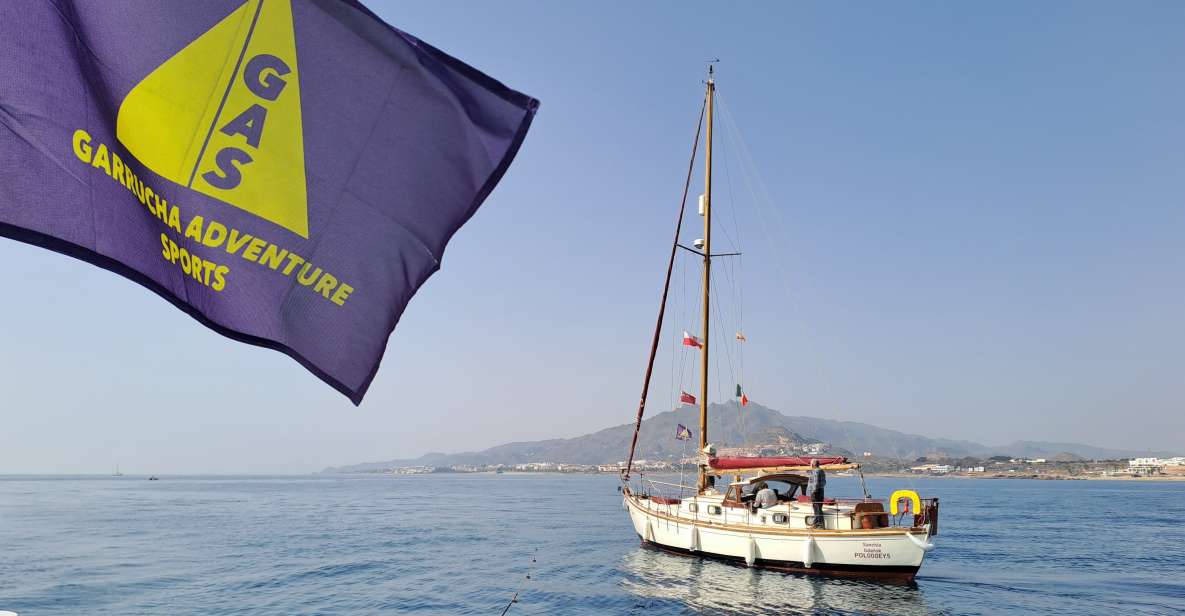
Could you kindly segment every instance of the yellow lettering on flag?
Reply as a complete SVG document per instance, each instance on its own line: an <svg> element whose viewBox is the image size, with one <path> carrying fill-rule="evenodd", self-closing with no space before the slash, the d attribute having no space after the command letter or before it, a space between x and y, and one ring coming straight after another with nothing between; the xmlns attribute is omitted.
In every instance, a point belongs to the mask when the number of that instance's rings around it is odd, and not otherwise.
<svg viewBox="0 0 1185 616"><path fill-rule="evenodd" d="M303 237L308 238L306 177L296 49L290 0L249 0L162 64L132 89L120 106L117 122L117 137L144 165L166 178L278 224Z"/></svg>

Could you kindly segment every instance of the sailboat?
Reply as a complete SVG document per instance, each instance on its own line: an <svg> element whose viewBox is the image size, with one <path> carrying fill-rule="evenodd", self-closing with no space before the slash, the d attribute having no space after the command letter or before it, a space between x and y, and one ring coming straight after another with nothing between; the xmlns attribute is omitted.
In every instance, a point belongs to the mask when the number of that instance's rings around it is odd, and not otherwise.
<svg viewBox="0 0 1185 616"><path fill-rule="evenodd" d="M120 470L118 462L113 473L112 474L113 477L122 477L123 473Z"/></svg>
<svg viewBox="0 0 1185 616"><path fill-rule="evenodd" d="M838 456L722 456L708 440L709 360L712 262L722 255L712 253L712 179L713 121L716 91L713 65L709 65L704 104L695 138L642 391L628 461L621 471L623 502L634 530L644 545L677 554L726 560L752 567L803 574L846 577L891 582L912 583L938 531L938 498L922 498L913 490L898 490L888 499L873 499L858 465ZM678 249L694 252L702 264L702 329L700 337L684 333L686 345L698 348L700 369L698 474L695 486L667 483L632 474L634 455L660 339L675 259ZM705 190L699 201L699 213L704 217L704 238L694 241L694 249L680 244L680 233L701 127L705 129ZM863 493L855 498L827 498L816 504L806 492L812 462L825 472L857 472ZM754 497L760 488L772 488L777 502L771 504L768 493L761 508ZM821 505L821 516L816 516L815 505ZM687 401L695 398L684 392Z"/></svg>

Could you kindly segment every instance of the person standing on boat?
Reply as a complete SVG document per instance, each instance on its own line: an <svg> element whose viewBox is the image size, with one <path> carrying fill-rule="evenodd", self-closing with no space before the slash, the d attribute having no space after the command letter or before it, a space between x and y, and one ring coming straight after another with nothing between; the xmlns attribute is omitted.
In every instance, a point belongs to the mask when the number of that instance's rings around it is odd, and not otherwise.
<svg viewBox="0 0 1185 616"><path fill-rule="evenodd" d="M818 459L812 458L808 475L808 482L807 491L811 499L814 514L812 524L814 528L824 528L823 509L824 494L826 481L825 472L820 468Z"/></svg>
<svg viewBox="0 0 1185 616"><path fill-rule="evenodd" d="M755 497L755 506L762 509L767 509L776 506L778 502L777 493L767 485L765 483L761 483Z"/></svg>

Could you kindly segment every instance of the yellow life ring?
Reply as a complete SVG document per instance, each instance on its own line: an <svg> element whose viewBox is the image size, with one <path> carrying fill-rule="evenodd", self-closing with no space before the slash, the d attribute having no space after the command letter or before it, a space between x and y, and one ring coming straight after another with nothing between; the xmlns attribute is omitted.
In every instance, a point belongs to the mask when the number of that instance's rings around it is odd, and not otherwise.
<svg viewBox="0 0 1185 616"><path fill-rule="evenodd" d="M904 498L908 498L912 502L914 514L921 512L921 500L918 494L912 490L896 490L892 495L890 499L890 510L892 515L898 515L899 511L898 506L899 501ZM903 511L908 512L908 508Z"/></svg>

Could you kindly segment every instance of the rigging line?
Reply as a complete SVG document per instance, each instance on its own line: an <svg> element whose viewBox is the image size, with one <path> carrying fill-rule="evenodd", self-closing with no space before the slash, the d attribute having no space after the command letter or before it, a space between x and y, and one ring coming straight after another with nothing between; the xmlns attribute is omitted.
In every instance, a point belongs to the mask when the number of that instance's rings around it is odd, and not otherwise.
<svg viewBox="0 0 1185 616"><path fill-rule="evenodd" d="M731 181L730 161L732 157L728 152L729 148L722 148L726 184L734 226L736 230L738 247L737 251L742 253L736 260L736 269L734 295L736 302L738 332L744 332L743 317L744 282L742 278L744 274L743 262L743 238L742 229L737 218L738 209ZM744 343L740 342L738 346L739 366L739 374L742 384L744 380L744 364L743 360ZM726 132L731 132L731 128L726 125ZM730 260L729 265L733 265Z"/></svg>
<svg viewBox="0 0 1185 616"><path fill-rule="evenodd" d="M655 358L659 344L672 272L674 266L679 238L685 211L686 200L692 176L705 111L708 99L706 95L701 108L684 187L679 209L679 213L664 283L661 301L652 342L637 413L636 421L627 463L623 478L628 481L644 411Z"/></svg>
<svg viewBox="0 0 1185 616"><path fill-rule="evenodd" d="M791 289L790 278L778 246L771 235L771 228L782 236L786 235L782 217L779 208L775 207L767 186L759 171L746 142L726 101L720 99L722 115L728 128L725 132L732 138L734 147L741 150L741 168L743 177L756 205L763 206L774 224L766 224L766 216L762 212L762 207L755 208L762 220L761 229L770 246L788 305L793 303L793 294ZM819 358L818 352L813 349L806 349L807 353Z"/></svg>
<svg viewBox="0 0 1185 616"><path fill-rule="evenodd" d="M672 331L669 335L672 339L673 344L669 345L671 350L670 355L670 376L668 392L668 407L673 409L674 397L675 369L678 359L676 355L679 349L673 338L678 334ZM679 293L673 299L674 307L674 311L677 315L680 311ZM676 265L680 270L684 269L680 260Z"/></svg>
<svg viewBox="0 0 1185 616"><path fill-rule="evenodd" d="M687 381L687 372L690 365L687 357L693 357L692 353L687 353L684 347L680 332L671 332L674 339L674 344L679 354L679 393L672 392L672 409L679 409L683 403L677 401L677 397L683 392L683 388ZM691 332L697 328L693 325L688 327L687 323L698 323L699 302L687 302L684 309L684 319L679 324L684 326L686 332ZM687 261L680 261L683 266L684 275L683 282L684 287L683 294L687 297L687 269ZM698 289L704 289L703 280L697 276ZM688 313L686 306L691 306L692 312ZM688 386L692 390L696 389L693 384Z"/></svg>
<svg viewBox="0 0 1185 616"><path fill-rule="evenodd" d="M747 160L750 165L755 169L757 168L750 150L735 121L727 104L722 99L721 106L727 123L730 127L730 132L734 133L736 141L740 145L742 159ZM774 203L768 189L760 174L754 174L758 187L768 203ZM775 209L773 212L779 231L783 230L784 225L780 215Z"/></svg>
<svg viewBox="0 0 1185 616"><path fill-rule="evenodd" d="M743 414L743 410L738 401L737 406L737 422L738 428L737 432L741 439L740 446L744 445L748 437ZM730 344L724 344L725 354L729 368L729 373L732 378L733 382L736 382L736 374L732 364ZM720 388L720 362L717 360L717 382L718 388ZM719 300L714 298L715 302L715 314L719 315L723 311L719 309ZM735 396L731 395L734 390L730 388L728 399L730 406ZM719 323L720 316L718 318L718 324L722 330L722 324Z"/></svg>
<svg viewBox="0 0 1185 616"><path fill-rule="evenodd" d="M740 445L743 446L748 437L743 414L743 408L737 401L737 417L738 433L741 439ZM739 383L736 379L736 373L734 369L731 357L730 344L723 345L725 350L725 354L729 367L729 372L734 382ZM722 312L719 307L718 299L713 296L715 310L714 313L718 315ZM717 375L718 387L720 386L719 379L719 373L720 363L717 361ZM735 396L730 395L728 399L734 401ZM736 392L733 388L729 392ZM721 330L723 328L721 323Z"/></svg>
<svg viewBox="0 0 1185 616"><path fill-rule="evenodd" d="M720 308L719 299L712 295L713 308L713 312L720 330L725 332L723 325L721 314L724 311ZM730 344L724 344L725 355L729 366L729 375L735 377L735 371L732 364Z"/></svg>
<svg viewBox="0 0 1185 616"><path fill-rule="evenodd" d="M681 331L677 328L670 331L671 345L672 379L668 409L679 409L678 397L680 392L675 389L676 380L674 367L678 366L678 374L677 381L681 390L686 372L687 354L682 352L681 337ZM676 307L676 322L681 326L685 326L688 321L687 280L688 267L685 259L678 259L676 263L679 286L673 300Z"/></svg>
<svg viewBox="0 0 1185 616"><path fill-rule="evenodd" d="M793 301L789 274L782 258L782 252L772 233L776 231L781 235L785 234L778 211L773 202L740 132L727 106L722 103L726 125L732 123L732 128L726 132L734 140L732 145L743 153L740 157L742 176L756 206L755 210L761 220L760 226L766 241L769 246L782 286L788 304Z"/></svg>
<svg viewBox="0 0 1185 616"><path fill-rule="evenodd" d="M733 219L733 225L736 231L738 249L743 243L743 239L741 229L737 217L737 209L734 205L736 201L733 192L731 181L731 177L729 159L732 157L727 154L727 148L721 148L725 155L721 157L724 161L725 171L726 185L729 196L730 208ZM726 123L726 132L731 132L732 129Z"/></svg>
<svg viewBox="0 0 1185 616"><path fill-rule="evenodd" d="M681 389L684 382L687 368L687 353L683 352L681 341L681 332L676 331L672 331L673 344L675 351L679 356L679 376L678 381ZM682 272L682 312L680 324L685 327L690 320L687 298L687 277L689 268L687 264L686 260L680 261ZM677 408L677 392L671 391L672 399L671 408Z"/></svg>
<svg viewBox="0 0 1185 616"><path fill-rule="evenodd" d="M730 161L731 155L728 147L722 147L720 157L723 161L725 169L725 176L729 207L734 230L736 234L735 243L727 231L727 227L724 227L727 239L734 245L733 252L743 253L743 236L737 215L738 207L731 183ZM739 282L734 275L731 280L733 297L737 299ZM733 271L735 267L732 260L728 260L728 268ZM730 130L726 123L725 128L726 133ZM727 139L723 145L727 146Z"/></svg>
<svg viewBox="0 0 1185 616"><path fill-rule="evenodd" d="M760 182L759 176L755 181L754 177L758 175L752 164L746 162L745 158L740 156L740 169L742 178L754 202L754 211L760 220L759 227L772 255L785 298L788 303L792 302L792 293L788 273L777 244L772 235L770 220L775 214L776 209L766 199L762 199L754 185L755 182ZM734 123L733 128L727 131L728 137L733 140L733 147L739 150L742 146L737 143L739 132ZM725 111L726 124L733 121L726 107L722 107ZM768 217L765 210L770 212Z"/></svg>

